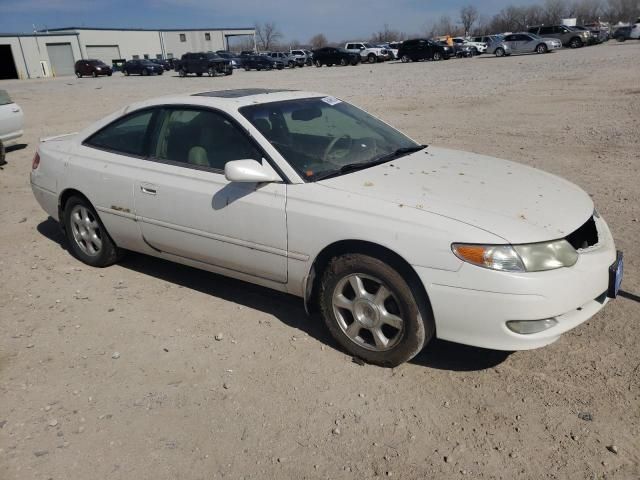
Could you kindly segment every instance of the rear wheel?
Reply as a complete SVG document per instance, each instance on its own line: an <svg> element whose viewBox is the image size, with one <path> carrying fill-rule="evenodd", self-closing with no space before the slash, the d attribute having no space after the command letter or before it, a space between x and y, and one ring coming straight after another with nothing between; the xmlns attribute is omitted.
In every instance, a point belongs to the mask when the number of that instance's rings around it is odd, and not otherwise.
<svg viewBox="0 0 640 480"><path fill-rule="evenodd" d="M442 60L442 54L440 52L436 51L433 55L433 59L434 61L438 61Z"/></svg>
<svg viewBox="0 0 640 480"><path fill-rule="evenodd" d="M503 57L505 54L504 48L500 47L496 49L495 52L494 51L496 57Z"/></svg>
<svg viewBox="0 0 640 480"><path fill-rule="evenodd" d="M410 62L410 58L406 54L401 56L401 62L404 63L408 63Z"/></svg>
<svg viewBox="0 0 640 480"><path fill-rule="evenodd" d="M90 203L82 197L73 196L65 203L63 214L63 223L72 254L86 264L96 267L105 267L117 262L121 255L120 250L116 247Z"/></svg>
<svg viewBox="0 0 640 480"><path fill-rule="evenodd" d="M75 73L77 77L78 78L82 78L82 75L80 71L76 71Z"/></svg>
<svg viewBox="0 0 640 480"><path fill-rule="evenodd" d="M95 78L98 76L96 71L93 71L92 73L92 77Z"/></svg>
<svg viewBox="0 0 640 480"><path fill-rule="evenodd" d="M147 69L143 69L141 73L142 76L147 76L149 75L149 71Z"/></svg>
<svg viewBox="0 0 640 480"><path fill-rule="evenodd" d="M129 74L128 70L125 69L124 68L123 73L125 76L129 76Z"/></svg>
<svg viewBox="0 0 640 480"><path fill-rule="evenodd" d="M536 51L538 54L542 54L547 53L548 49L548 47L544 44L540 44L536 47Z"/></svg>
<svg viewBox="0 0 640 480"><path fill-rule="evenodd" d="M370 53L367 58L369 63L375 63L377 62L377 58L375 54L371 53Z"/></svg>
<svg viewBox="0 0 640 480"><path fill-rule="evenodd" d="M197 76L200 77L203 75L202 72L200 72L196 73Z"/></svg>
<svg viewBox="0 0 640 480"><path fill-rule="evenodd" d="M213 67L209 67L208 72L208 76L212 77L216 75L216 71L215 70Z"/></svg>
<svg viewBox="0 0 640 480"><path fill-rule="evenodd" d="M182 77L186 77L187 73L184 69L180 69L178 72L179 76Z"/></svg>
<svg viewBox="0 0 640 480"><path fill-rule="evenodd" d="M319 60L315 60L314 63L315 66L318 67L322 67L322 63Z"/></svg>
<svg viewBox="0 0 640 480"><path fill-rule="evenodd" d="M347 63L346 59L342 58L340 61L340 65L342 66L346 66L347 64Z"/></svg>
<svg viewBox="0 0 640 480"><path fill-rule="evenodd" d="M394 367L413 358L435 334L435 327L431 314L416 301L420 296L398 270L381 260L363 254L349 254L333 259L323 274L320 291L320 307L327 327L337 342L351 354L378 365Z"/></svg>

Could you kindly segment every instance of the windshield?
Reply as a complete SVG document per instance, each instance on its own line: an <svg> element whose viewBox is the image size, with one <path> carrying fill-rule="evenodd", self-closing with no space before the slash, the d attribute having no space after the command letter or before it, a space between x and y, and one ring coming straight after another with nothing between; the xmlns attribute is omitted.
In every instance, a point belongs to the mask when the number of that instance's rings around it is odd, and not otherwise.
<svg viewBox="0 0 640 480"><path fill-rule="evenodd" d="M363 43L362 46L363 44L365 48L373 48L373 46L369 43Z"/></svg>
<svg viewBox="0 0 640 480"><path fill-rule="evenodd" d="M360 109L332 97L316 97L247 106L240 109L240 113L251 122L302 177L309 181L313 181L332 173L338 173L347 165L372 163L399 150L408 149L421 149L419 145L401 133Z"/></svg>
<svg viewBox="0 0 640 480"><path fill-rule="evenodd" d="M96 60L93 60L89 61L89 64L93 66L106 66L106 64L104 62Z"/></svg>

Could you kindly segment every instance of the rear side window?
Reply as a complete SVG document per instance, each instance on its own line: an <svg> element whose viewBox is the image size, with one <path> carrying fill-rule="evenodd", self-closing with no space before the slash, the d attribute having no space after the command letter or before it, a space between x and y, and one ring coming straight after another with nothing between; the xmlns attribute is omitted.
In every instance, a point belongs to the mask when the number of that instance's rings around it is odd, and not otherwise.
<svg viewBox="0 0 640 480"><path fill-rule="evenodd" d="M84 142L85 145L97 148L125 154L139 156L141 157L145 155L145 141L147 133L153 114L153 110L145 110L145 111L131 114L124 118L116 121L96 133Z"/></svg>

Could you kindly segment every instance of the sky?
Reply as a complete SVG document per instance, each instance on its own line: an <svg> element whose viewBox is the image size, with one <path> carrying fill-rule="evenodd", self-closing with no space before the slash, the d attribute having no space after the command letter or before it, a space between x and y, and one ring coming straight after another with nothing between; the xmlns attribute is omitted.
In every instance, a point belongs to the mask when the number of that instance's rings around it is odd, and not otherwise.
<svg viewBox="0 0 640 480"><path fill-rule="evenodd" d="M32 32L34 27L41 29L73 26L78 27L163 28L232 28L251 27L257 22L275 22L284 36L284 42L305 42L316 33L324 33L330 41L365 39L388 23L390 29L413 33L421 33L443 15L449 15L454 21L458 21L460 7L469 4L475 4L481 14L490 17L508 4L532 3L536 0L485 0L481 2L466 0L433 1L427 0L275 0L268 1L261 0L0 0L0 33Z"/></svg>

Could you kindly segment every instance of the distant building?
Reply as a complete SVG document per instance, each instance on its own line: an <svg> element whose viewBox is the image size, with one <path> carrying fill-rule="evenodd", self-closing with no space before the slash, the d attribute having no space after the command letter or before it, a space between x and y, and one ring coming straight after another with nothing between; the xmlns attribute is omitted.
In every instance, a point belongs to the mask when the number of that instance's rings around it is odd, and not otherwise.
<svg viewBox="0 0 640 480"><path fill-rule="evenodd" d="M77 60L86 59L99 59L110 65L115 59L158 58L178 58L186 52L225 50L229 48L229 38L237 36L255 36L255 28L169 29L160 30L69 27L50 29L29 34L0 34L0 79L23 78L40 78L44 77L74 75L74 65Z"/></svg>

